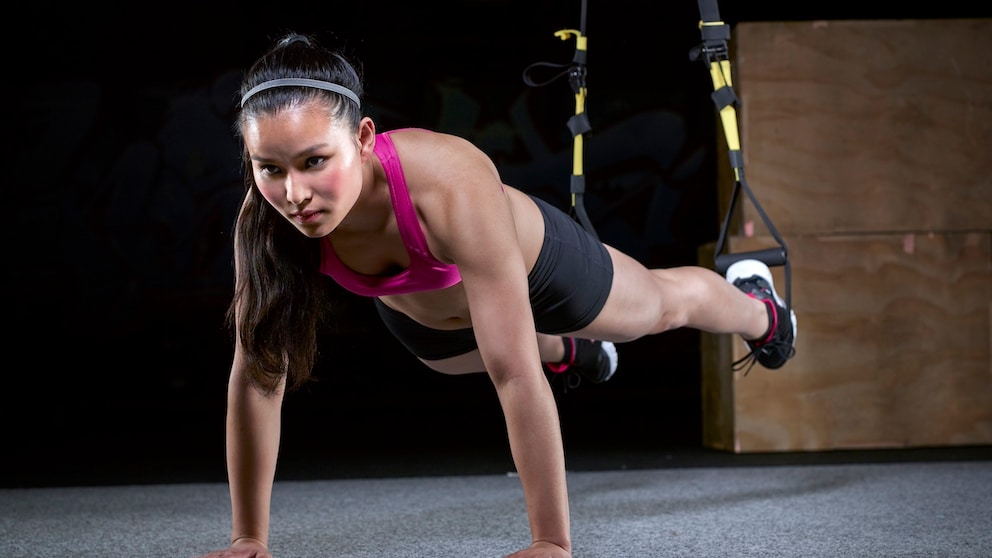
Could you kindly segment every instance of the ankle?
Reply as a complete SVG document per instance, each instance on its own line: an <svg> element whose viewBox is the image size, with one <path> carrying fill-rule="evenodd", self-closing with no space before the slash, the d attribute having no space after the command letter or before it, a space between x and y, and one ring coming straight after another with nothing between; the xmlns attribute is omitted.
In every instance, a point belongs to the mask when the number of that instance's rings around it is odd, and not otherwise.
<svg viewBox="0 0 992 558"><path fill-rule="evenodd" d="M777 329L778 314L773 299L756 299L763 303L767 316L767 328L764 333L754 338L745 338L747 341L759 346L768 343L773 337Z"/></svg>
<svg viewBox="0 0 992 558"><path fill-rule="evenodd" d="M576 350L575 342L574 338L568 337L562 337L563 351L561 360L555 363L550 362L546 363L551 372L560 373L565 371L574 363Z"/></svg>

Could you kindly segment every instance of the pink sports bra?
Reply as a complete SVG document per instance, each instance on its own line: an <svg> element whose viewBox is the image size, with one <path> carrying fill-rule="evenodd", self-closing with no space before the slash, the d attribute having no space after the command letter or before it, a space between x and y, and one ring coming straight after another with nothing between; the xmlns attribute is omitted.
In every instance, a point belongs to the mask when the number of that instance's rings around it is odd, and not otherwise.
<svg viewBox="0 0 992 558"><path fill-rule="evenodd" d="M457 283L462 279L456 265L439 262L430 252L411 200L400 162L388 132L378 133L374 151L383 166L390 190L391 198L399 232L410 258L409 267L392 276L374 276L355 273L341 262L327 238L320 239L321 251L320 272L331 277L344 288L358 295L372 297L405 294L413 292L444 289Z"/></svg>

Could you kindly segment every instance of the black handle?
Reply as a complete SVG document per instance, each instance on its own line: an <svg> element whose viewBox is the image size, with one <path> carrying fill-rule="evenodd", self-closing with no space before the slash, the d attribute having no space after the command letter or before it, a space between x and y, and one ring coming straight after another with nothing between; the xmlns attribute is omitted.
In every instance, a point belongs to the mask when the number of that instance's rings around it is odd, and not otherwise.
<svg viewBox="0 0 992 558"><path fill-rule="evenodd" d="M733 264L739 261L749 259L754 259L762 262L769 266L776 266L785 265L787 258L787 254L784 247L777 247L768 249L746 252L730 254L720 254L715 257L715 264L716 270L719 274L724 275L729 267Z"/></svg>

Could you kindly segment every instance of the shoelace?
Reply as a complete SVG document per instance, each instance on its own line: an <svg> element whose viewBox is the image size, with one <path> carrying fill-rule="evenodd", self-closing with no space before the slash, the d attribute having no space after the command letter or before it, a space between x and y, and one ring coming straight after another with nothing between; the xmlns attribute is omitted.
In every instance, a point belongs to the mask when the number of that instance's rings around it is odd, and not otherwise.
<svg viewBox="0 0 992 558"><path fill-rule="evenodd" d="M567 394L570 389L575 390L582 384L583 380L582 376L578 372L572 371L568 371L564 373L556 373L552 375L551 380L552 384L559 382L561 383L561 390L563 394Z"/></svg>
<svg viewBox="0 0 992 558"><path fill-rule="evenodd" d="M751 369L757 362L756 350L752 350L745 356L733 362L732 367L732 372L737 372L743 369L744 371L744 376L747 376Z"/></svg>
<svg viewBox="0 0 992 558"><path fill-rule="evenodd" d="M748 354L733 362L731 370L735 372L744 370L744 376L747 376L752 367L757 363L759 354L769 355L773 355L777 353L781 360L789 360L795 355L795 347L785 341L779 340L774 340L766 344L751 350Z"/></svg>
<svg viewBox="0 0 992 558"><path fill-rule="evenodd" d="M567 393L569 389L575 389L579 387L583 381L582 375L574 369L578 353L577 341L573 338L569 337L564 339L569 345L569 352L565 362L559 363L545 363L545 365L552 373L551 382L560 381L562 385L562 393Z"/></svg>

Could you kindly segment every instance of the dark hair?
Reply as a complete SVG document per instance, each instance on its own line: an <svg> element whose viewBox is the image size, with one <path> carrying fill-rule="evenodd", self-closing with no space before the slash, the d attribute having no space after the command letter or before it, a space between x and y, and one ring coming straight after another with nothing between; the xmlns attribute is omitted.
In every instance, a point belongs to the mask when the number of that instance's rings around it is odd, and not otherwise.
<svg viewBox="0 0 992 558"><path fill-rule="evenodd" d="M317 338L323 315L331 304L330 279L321 275L318 270L320 260L319 241L301 234L265 201L254 182L251 164L246 148L243 153L247 192L235 225L235 249L238 262L234 295L226 315L228 325L238 333L248 368L250 381L264 392L272 394L285 374L287 391L295 390L309 379L317 357ZM334 83L348 88L361 98L363 91L361 75L342 54L324 48L312 36L290 33L280 39L250 67L243 79L238 99L258 84L279 78L307 78ZM346 122L356 133L362 116L360 106L340 93L304 86L283 86L260 91L245 101L238 114L234 133L243 139L242 128L247 120L317 99L327 104L331 117Z"/></svg>

